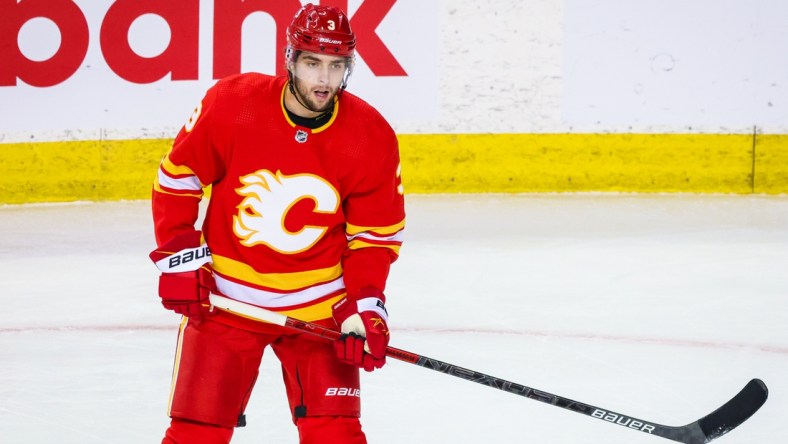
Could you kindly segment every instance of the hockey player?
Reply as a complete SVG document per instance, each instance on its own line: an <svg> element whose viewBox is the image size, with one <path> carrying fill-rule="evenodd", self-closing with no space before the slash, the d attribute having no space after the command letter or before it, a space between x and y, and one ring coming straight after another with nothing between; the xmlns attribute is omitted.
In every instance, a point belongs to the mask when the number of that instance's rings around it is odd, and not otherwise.
<svg viewBox="0 0 788 444"><path fill-rule="evenodd" d="M302 443L366 443L360 424L359 367L369 372L384 365L389 336L384 289L391 263L398 257L405 217L396 134L373 107L344 90L353 69L355 38L345 14L338 8L307 5L300 9L287 29L286 76L274 77L249 72L223 79L208 90L161 163L154 186L152 204L157 249L150 255L162 271L158 290L164 307L183 315L176 351L169 414L172 419L162 443L229 443L235 427L245 424L244 410L255 383L264 350L269 347L280 361L292 416ZM340 340L331 342L208 307L210 292L346 332ZM201 229L195 228L204 187L211 185L210 199Z"/></svg>

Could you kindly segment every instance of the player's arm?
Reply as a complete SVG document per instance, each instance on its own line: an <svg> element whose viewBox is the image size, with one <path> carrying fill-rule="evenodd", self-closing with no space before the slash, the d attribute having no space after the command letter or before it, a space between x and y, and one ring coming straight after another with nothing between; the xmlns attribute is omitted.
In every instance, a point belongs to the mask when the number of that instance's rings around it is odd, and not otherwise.
<svg viewBox="0 0 788 444"><path fill-rule="evenodd" d="M396 137L392 131L389 137L380 141L386 149L378 164L367 169L359 187L347 197L343 205L347 220L346 231L348 245L343 258L343 273L347 296L334 305L334 317L346 336L340 341L335 342L338 358L364 368L368 371L381 367L385 362L385 349L389 341L388 316L385 307L385 287L391 265L398 257L405 222L404 201Z"/></svg>
<svg viewBox="0 0 788 444"><path fill-rule="evenodd" d="M150 256L162 273L159 282L159 293L164 307L188 316L199 316L213 286L213 281L210 265L210 253L200 232L195 226L197 220L204 187L220 178L224 167L214 147L212 114L215 110L216 90L212 87L176 137L172 148L161 162L154 182L152 196L152 207L155 235L158 248L152 252Z"/></svg>

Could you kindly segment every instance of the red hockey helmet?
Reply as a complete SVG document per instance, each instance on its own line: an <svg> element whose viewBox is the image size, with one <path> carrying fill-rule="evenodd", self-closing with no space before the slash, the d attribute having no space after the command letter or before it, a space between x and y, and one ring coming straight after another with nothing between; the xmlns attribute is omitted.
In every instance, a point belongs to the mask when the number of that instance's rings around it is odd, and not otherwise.
<svg viewBox="0 0 788 444"><path fill-rule="evenodd" d="M356 44L355 36L350 26L348 18L342 10L336 7L318 6L309 3L301 8L296 14L287 29L288 52L303 51L353 58Z"/></svg>

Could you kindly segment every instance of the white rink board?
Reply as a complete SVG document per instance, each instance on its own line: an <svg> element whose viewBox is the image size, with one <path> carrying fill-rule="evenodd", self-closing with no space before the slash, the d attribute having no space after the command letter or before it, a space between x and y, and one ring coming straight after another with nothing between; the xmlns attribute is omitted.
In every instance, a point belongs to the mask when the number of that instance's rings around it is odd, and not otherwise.
<svg viewBox="0 0 788 444"><path fill-rule="evenodd" d="M564 52L565 56L563 102L564 120L576 129L622 128L652 125L656 128L718 129L725 132L751 132L755 125L767 131L785 132L788 112L788 39L788 3L778 0L727 1L709 0L591 0L566 0Z"/></svg>
<svg viewBox="0 0 788 444"><path fill-rule="evenodd" d="M689 132L751 133L754 126L766 133L787 133L788 95L788 37L788 3L780 0L697 0L688 4L680 0L591 0L507 0L480 2L473 0L396 0L374 31L408 75L395 77L376 77L363 60L363 49L348 89L376 106L401 134L483 133L652 132L662 133ZM0 86L0 102L15 104L0 108L0 142L172 137L212 82L213 40L212 17L215 0L200 0L199 53L199 80L172 81L167 77L149 84L133 84L112 73L104 59L99 39L102 21L111 0L77 0L90 28L90 46L78 71L66 81L53 87ZM244 21L241 69L271 73L276 69L274 20L258 11ZM19 34L19 48L31 59L45 59L55 52L61 39L55 25L42 18L29 21ZM160 18L149 14L139 17L130 28L129 43L138 54L151 57L162 51L169 39L168 25ZM356 0L348 2L351 18L364 2Z"/></svg>

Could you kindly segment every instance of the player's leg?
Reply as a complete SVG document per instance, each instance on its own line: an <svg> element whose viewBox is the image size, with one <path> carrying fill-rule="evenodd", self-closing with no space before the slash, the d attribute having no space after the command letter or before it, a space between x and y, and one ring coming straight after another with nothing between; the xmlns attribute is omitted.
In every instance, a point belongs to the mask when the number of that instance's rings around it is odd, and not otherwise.
<svg viewBox="0 0 788 444"><path fill-rule="evenodd" d="M299 432L300 444L366 444L366 439L359 420L360 412L360 396L359 371L357 367L339 362L335 356L332 343L323 339L304 334L284 336L272 343L272 347L282 363L283 374L292 415Z"/></svg>
<svg viewBox="0 0 788 444"><path fill-rule="evenodd" d="M162 443L194 444L219 444L229 442L234 428L241 419L256 379L263 351L270 337L228 326L208 317L201 320L189 320L184 318L179 335L173 374L173 384L169 408L169 414L173 419Z"/></svg>

